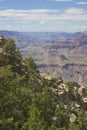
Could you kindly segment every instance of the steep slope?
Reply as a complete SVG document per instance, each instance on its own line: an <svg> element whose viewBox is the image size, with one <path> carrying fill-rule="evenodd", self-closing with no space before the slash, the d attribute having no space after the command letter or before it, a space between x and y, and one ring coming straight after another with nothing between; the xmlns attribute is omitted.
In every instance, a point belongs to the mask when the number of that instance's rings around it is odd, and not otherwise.
<svg viewBox="0 0 87 130"><path fill-rule="evenodd" d="M45 73L41 73L37 70L37 66L34 62L32 58L23 59L21 58L20 60L20 55L19 55L14 42L12 39L7 39L3 37L1 37L0 44L0 53L1 53L3 57L0 57L0 110L0 130L53 130L87 130L87 88L84 87L75 82L64 82L61 77L53 76L53 77ZM16 69L15 65L19 66L21 63L21 66ZM63 59L67 59L63 56L62 57ZM22 72L22 69L24 73L20 73ZM4 60L3 62L3 58L4 56ZM19 70L20 67L20 72Z"/></svg>

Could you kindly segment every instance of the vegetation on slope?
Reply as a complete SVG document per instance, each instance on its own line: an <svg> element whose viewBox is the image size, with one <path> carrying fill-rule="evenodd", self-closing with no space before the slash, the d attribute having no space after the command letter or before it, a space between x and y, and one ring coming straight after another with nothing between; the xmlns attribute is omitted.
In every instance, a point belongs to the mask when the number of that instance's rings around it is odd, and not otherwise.
<svg viewBox="0 0 87 130"><path fill-rule="evenodd" d="M16 45L12 39L7 39L4 38L0 39L0 130L87 130L87 102L83 100L86 99L87 91L84 87L85 92L83 91L79 91L81 90L81 86L80 86L76 83L64 83L64 81L60 78L50 78L50 79L40 75L39 71L37 70L37 66L34 62L32 58L22 59L20 52L16 49Z"/></svg>

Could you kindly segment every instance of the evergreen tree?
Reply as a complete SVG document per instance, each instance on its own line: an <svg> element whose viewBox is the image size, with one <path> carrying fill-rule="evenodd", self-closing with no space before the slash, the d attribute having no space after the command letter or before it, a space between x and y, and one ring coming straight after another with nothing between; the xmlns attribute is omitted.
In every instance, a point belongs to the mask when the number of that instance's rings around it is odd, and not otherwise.
<svg viewBox="0 0 87 130"><path fill-rule="evenodd" d="M43 118L42 118L39 110L37 109L39 108L37 108L33 105L32 104L29 112L29 117L27 121L23 127L22 130L47 130L47 125Z"/></svg>

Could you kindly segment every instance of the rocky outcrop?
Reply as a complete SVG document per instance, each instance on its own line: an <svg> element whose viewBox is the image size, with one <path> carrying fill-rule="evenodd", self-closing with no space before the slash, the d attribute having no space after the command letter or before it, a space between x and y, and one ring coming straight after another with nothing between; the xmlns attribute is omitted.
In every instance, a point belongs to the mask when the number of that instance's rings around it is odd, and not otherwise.
<svg viewBox="0 0 87 130"><path fill-rule="evenodd" d="M51 90L52 91L54 95L54 99L55 99L59 102L60 100L64 102L66 105L67 107L67 104L71 104L72 106L72 110L73 108L73 103L74 105L74 106L77 112L81 109L79 108L82 108L86 110L87 110L87 88L83 86L80 86L78 83L74 82L67 82L67 83L62 80L62 78L55 77L55 78L50 75L44 73L43 75L41 72L41 76L49 81L49 83ZM70 117L71 123L73 119L71 118L74 118L75 115L71 115Z"/></svg>
<svg viewBox="0 0 87 130"><path fill-rule="evenodd" d="M82 98L82 104L83 108L87 110L87 88L86 88L82 86L78 89L78 92Z"/></svg>
<svg viewBox="0 0 87 130"><path fill-rule="evenodd" d="M79 88L78 89L78 94L81 96L85 96L86 94L86 88L82 86Z"/></svg>

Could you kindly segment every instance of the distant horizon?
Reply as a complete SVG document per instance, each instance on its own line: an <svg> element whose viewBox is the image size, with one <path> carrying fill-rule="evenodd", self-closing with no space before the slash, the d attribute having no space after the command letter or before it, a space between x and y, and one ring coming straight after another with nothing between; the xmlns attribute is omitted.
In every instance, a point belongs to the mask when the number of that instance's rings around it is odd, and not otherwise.
<svg viewBox="0 0 87 130"><path fill-rule="evenodd" d="M4 31L13 32L26 33L76 33L83 32L87 32L87 30L81 31L83 30L73 32L65 31L24 31L12 30L1 30L0 28L0 31Z"/></svg>

